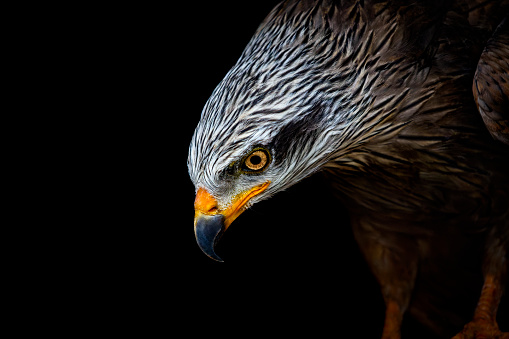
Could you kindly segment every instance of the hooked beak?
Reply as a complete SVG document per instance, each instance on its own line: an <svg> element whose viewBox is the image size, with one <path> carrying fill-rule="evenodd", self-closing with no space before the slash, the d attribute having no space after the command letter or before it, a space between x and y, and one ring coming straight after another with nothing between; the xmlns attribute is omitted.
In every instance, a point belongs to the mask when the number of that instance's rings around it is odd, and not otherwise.
<svg viewBox="0 0 509 339"><path fill-rule="evenodd" d="M224 232L239 215L246 209L246 205L249 200L262 192L269 186L270 182L266 182L242 193L238 194L226 208L220 209L215 198L203 188L200 188L197 193L194 206L195 208L194 229L197 242L202 251L211 258L217 261L223 261L214 251L215 246Z"/></svg>
<svg viewBox="0 0 509 339"><path fill-rule="evenodd" d="M224 224L224 217L221 215L206 215L202 214L195 218L195 234L196 240L199 246L204 253L211 258L217 261L222 262L223 260L215 253L214 248L216 244L221 237L225 229Z"/></svg>

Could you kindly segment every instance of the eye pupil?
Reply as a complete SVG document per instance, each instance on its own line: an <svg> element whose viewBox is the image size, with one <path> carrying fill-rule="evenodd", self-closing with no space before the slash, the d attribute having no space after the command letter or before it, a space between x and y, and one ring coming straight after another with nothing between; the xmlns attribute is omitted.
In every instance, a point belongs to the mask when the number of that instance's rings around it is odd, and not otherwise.
<svg viewBox="0 0 509 339"><path fill-rule="evenodd" d="M260 164L262 160L260 156L256 155L254 155L250 158L250 162L254 165L258 165Z"/></svg>

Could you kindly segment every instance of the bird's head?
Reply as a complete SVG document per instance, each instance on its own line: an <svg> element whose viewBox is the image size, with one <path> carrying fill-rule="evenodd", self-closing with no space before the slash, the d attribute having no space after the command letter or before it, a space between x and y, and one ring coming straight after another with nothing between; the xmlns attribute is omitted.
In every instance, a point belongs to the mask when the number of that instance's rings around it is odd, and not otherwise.
<svg viewBox="0 0 509 339"><path fill-rule="evenodd" d="M353 46L353 35L347 32L342 35L334 32L330 26L318 22L321 15L311 8L293 12L289 8L285 14L278 6L262 24L251 40L238 61L213 92L206 104L190 145L188 160L188 169L196 190L194 227L197 241L201 249L211 258L221 260L214 251L214 246L222 234L239 215L253 204L291 186L326 166L342 150L346 152L352 145L362 142L362 135L357 132L359 119L370 103L369 87L370 77L360 70L351 68L352 56L360 46ZM360 86L363 91L355 90Z"/></svg>

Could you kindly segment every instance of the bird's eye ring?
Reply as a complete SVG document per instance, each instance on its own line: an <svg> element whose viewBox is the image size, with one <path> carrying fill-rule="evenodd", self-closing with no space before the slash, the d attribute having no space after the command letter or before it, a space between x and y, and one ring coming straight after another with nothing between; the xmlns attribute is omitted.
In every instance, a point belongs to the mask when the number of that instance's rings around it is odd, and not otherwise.
<svg viewBox="0 0 509 339"><path fill-rule="evenodd" d="M256 149L249 154L243 161L243 170L247 172L260 172L266 168L270 160L270 156L267 150L263 149Z"/></svg>

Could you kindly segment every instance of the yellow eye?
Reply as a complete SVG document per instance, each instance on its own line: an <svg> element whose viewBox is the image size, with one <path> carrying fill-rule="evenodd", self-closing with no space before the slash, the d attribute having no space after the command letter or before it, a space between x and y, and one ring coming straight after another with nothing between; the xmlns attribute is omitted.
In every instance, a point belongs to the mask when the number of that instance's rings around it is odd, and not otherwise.
<svg viewBox="0 0 509 339"><path fill-rule="evenodd" d="M267 165L269 161L269 155L267 151L262 149L260 149L253 151L244 161L244 169L248 171L260 171L264 169Z"/></svg>

